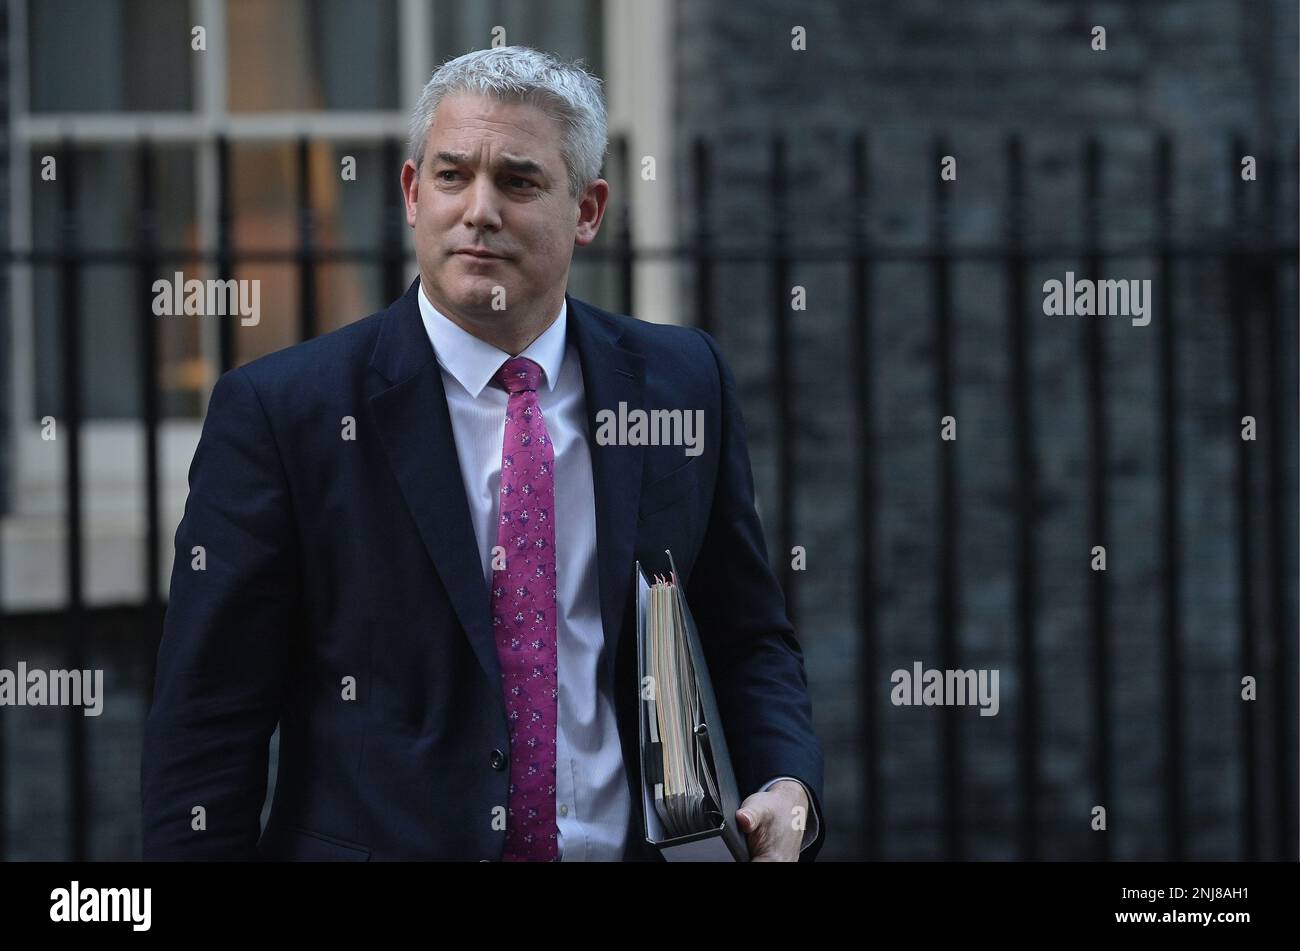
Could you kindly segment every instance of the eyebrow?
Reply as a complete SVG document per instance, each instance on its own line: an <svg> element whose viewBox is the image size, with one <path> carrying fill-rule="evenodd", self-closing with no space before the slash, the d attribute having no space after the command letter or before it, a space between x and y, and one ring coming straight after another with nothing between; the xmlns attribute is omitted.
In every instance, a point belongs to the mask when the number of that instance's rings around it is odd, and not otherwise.
<svg viewBox="0 0 1300 951"><path fill-rule="evenodd" d="M512 171L542 175L546 172L539 163L531 159L503 153L498 164ZM435 156L439 160L452 164L468 164L470 160L469 153L462 152L438 151Z"/></svg>

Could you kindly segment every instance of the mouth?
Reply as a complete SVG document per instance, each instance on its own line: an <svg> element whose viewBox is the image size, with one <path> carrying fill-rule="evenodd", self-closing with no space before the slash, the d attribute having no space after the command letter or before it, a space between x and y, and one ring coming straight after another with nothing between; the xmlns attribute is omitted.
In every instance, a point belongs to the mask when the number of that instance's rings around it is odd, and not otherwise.
<svg viewBox="0 0 1300 951"><path fill-rule="evenodd" d="M454 252L455 255L462 256L484 260L506 260L502 257L485 251L481 251L470 249L465 249Z"/></svg>

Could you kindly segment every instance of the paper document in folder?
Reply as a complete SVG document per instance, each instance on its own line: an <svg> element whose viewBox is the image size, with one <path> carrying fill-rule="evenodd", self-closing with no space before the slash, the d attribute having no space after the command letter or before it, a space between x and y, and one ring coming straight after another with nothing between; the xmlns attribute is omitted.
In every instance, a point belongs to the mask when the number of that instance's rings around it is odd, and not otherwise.
<svg viewBox="0 0 1300 951"><path fill-rule="evenodd" d="M703 648L671 551L664 551L669 569L666 577L650 577L637 561L633 583L637 608L637 651L642 814L645 838L667 861L749 861L748 843L734 819L740 800L718 705Z"/></svg>
<svg viewBox="0 0 1300 951"><path fill-rule="evenodd" d="M655 721L652 726L663 751L663 782L656 790L655 807L670 839L717 828L721 820L717 787L706 750L707 726L704 722L695 671L685 633L685 625L675 580L656 579L650 590L648 635L649 673L656 687Z"/></svg>
<svg viewBox="0 0 1300 951"><path fill-rule="evenodd" d="M692 659L680 589L674 576L668 579L657 578L650 587L646 629L649 673L655 686L650 727L651 741L658 743L663 757L663 782L656 783L654 804L669 839L718 828L722 821L719 792L708 745L708 728L699 690L699 675Z"/></svg>

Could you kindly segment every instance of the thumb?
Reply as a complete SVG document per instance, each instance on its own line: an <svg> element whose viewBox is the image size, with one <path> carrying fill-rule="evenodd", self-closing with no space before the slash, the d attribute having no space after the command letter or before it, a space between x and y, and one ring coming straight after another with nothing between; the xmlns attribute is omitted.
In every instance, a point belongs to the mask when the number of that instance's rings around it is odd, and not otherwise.
<svg viewBox="0 0 1300 951"><path fill-rule="evenodd" d="M742 808L737 811L737 815L742 831L748 833L753 831L757 825L757 817L752 810Z"/></svg>

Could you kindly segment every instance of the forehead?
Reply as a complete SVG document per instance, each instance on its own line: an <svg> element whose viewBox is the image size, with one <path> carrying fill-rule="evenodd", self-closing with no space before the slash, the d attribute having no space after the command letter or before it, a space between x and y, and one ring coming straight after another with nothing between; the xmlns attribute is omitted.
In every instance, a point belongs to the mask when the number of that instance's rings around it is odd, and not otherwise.
<svg viewBox="0 0 1300 951"><path fill-rule="evenodd" d="M500 151L526 152L539 161L559 155L561 132L559 122L537 106L521 102L499 100L491 96L468 92L450 94L438 104L427 145L434 153L444 148L456 151L476 151L483 144Z"/></svg>

